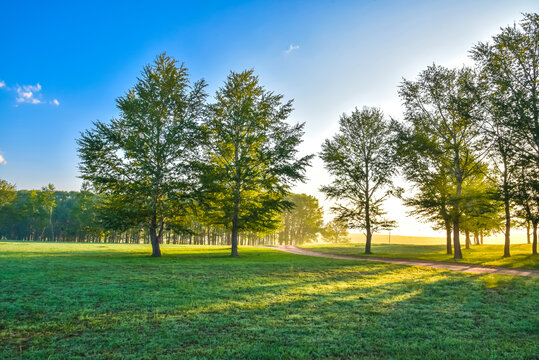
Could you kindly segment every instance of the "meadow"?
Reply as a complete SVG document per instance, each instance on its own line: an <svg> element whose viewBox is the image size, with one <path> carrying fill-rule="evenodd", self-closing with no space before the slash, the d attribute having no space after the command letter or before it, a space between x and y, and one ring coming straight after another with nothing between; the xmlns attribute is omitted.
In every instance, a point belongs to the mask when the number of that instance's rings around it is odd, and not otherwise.
<svg viewBox="0 0 539 360"><path fill-rule="evenodd" d="M240 247L240 258L230 258L228 247L163 245L163 258L150 258L150 245L0 242L0 359L180 359L280 359L341 358L390 359L538 359L539 323L539 281L535 278L500 275L479 275L426 268L367 262L317 258L288 254L265 248Z"/></svg>
<svg viewBox="0 0 539 360"><path fill-rule="evenodd" d="M398 258L403 259L417 259L450 262L479 264L485 266L498 266L510 268L535 269L539 269L539 256L532 254L532 244L515 244L511 245L511 257L503 258L503 245L472 245L469 250L462 246L463 259L457 260L453 259L453 255L446 254L446 245L438 245L386 244L376 243L372 245L372 254L368 255L364 254L364 244L351 243L349 244L311 244L301 245L300 247L310 250L333 254L357 256Z"/></svg>

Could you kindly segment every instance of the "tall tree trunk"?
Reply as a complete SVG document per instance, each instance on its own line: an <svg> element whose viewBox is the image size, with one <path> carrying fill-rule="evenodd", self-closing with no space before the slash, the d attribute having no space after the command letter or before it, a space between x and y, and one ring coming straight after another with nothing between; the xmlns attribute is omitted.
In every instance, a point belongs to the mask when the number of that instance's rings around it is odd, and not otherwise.
<svg viewBox="0 0 539 360"><path fill-rule="evenodd" d="M451 225L449 220L446 220L446 226L445 224L446 230L446 253L448 254L452 254L452 248L451 229Z"/></svg>
<svg viewBox="0 0 539 360"><path fill-rule="evenodd" d="M368 189L368 185L367 183L366 199L365 206L366 228L366 239L365 250L365 254L371 254L371 246L372 236L370 218L370 207L368 195L369 195Z"/></svg>
<svg viewBox="0 0 539 360"><path fill-rule="evenodd" d="M236 198L234 204L234 210L232 222L231 246L231 256L233 257L237 257L238 255L238 232L239 210L239 199Z"/></svg>
<svg viewBox="0 0 539 360"><path fill-rule="evenodd" d="M536 255L538 253L537 250L537 231L538 223L539 222L535 221L533 223L533 239L532 250L532 254Z"/></svg>
<svg viewBox="0 0 539 360"><path fill-rule="evenodd" d="M52 206L50 209L50 215L49 219L51 230L51 241L55 241L54 234L54 229L52 219Z"/></svg>
<svg viewBox="0 0 539 360"><path fill-rule="evenodd" d="M480 233L480 244L483 245L484 237L483 230L481 230Z"/></svg>
<svg viewBox="0 0 539 360"><path fill-rule="evenodd" d="M150 228L150 240L152 247L152 257L160 257L161 255L160 247L159 242L159 237L157 233L157 218L155 214L152 217Z"/></svg>
<svg viewBox="0 0 539 360"><path fill-rule="evenodd" d="M466 249L470 249L471 242L470 238L470 234L469 230L465 230L465 247Z"/></svg>
<svg viewBox="0 0 539 360"><path fill-rule="evenodd" d="M370 226L367 228L366 235L365 253L366 254L372 254L371 248L372 236Z"/></svg>
<svg viewBox="0 0 539 360"><path fill-rule="evenodd" d="M234 157L235 177L233 190L234 200L234 209L232 221L231 246L231 257L238 257L238 243L239 209L240 198L241 184L240 185L241 178L241 167L239 163L239 149L240 145L239 142L239 138L237 137L234 144Z"/></svg>
<svg viewBox="0 0 539 360"><path fill-rule="evenodd" d="M504 196L505 218L505 236L504 249L504 253L503 257L510 257L510 232L511 228L510 219L511 221L510 213L509 192L507 183L505 183L504 186Z"/></svg>
<svg viewBox="0 0 539 360"><path fill-rule="evenodd" d="M462 191L462 185L460 180L457 185L457 199L455 213L453 219L453 227L454 249L454 259L462 259L462 253L460 243L460 214L459 204Z"/></svg>
<svg viewBox="0 0 539 360"><path fill-rule="evenodd" d="M530 222L528 219L526 222L526 232L527 240L527 244L530 244L531 242L530 226Z"/></svg>

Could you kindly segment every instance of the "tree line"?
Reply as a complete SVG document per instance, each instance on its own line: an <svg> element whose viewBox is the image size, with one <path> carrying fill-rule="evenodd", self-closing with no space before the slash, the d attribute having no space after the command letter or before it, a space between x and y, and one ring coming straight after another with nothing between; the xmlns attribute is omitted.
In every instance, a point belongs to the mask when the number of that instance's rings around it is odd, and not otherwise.
<svg viewBox="0 0 539 360"><path fill-rule="evenodd" d="M150 243L150 235L148 229L143 225L124 230L116 229L107 224L108 217L115 216L102 207L104 203L99 195L85 189L81 191L56 191L52 184L37 190L16 190L12 184L0 179L0 239L35 241L75 242ZM288 199L295 207L281 214L280 225L275 231L266 233L248 232L239 235L239 245L296 245L314 241L320 236L332 241L345 241L349 240L346 228L336 227L332 221L324 225L322 208L315 197L304 194L289 194ZM170 228L163 232L162 243L171 244L202 245L231 245L230 235L224 226L208 225L211 220L200 217L190 216L181 231Z"/></svg>
<svg viewBox="0 0 539 360"><path fill-rule="evenodd" d="M87 215L101 234L140 235L152 245L152 256L161 256L159 243L198 239L198 243L226 243L231 245L232 256L238 256L238 243L299 243L321 231L318 201L309 211L313 218L302 224L296 216L308 198L291 194L292 184L305 180L305 172L314 155L300 155L298 151L306 124L290 124L287 119L292 111L292 101L264 88L252 70L231 73L211 99L206 92L207 85L203 80L191 82L186 66L161 53L153 64L145 66L134 87L116 100L120 115L108 122L97 121L77 139L81 178L85 181L84 190L72 197L89 196L96 208ZM397 223L385 215L384 202L390 195L402 198L412 214L446 232L448 253L462 259L460 235L464 234L466 247L481 243L485 235L501 231L505 233L504 256L510 256L510 237L512 226L525 226L533 232L533 253L537 254L537 229L539 222L539 114L537 78L539 73L539 14L525 14L520 23L504 28L488 42L476 44L469 53L475 65L452 69L433 64L418 74L415 80L404 79L397 90L405 109L402 119L387 119L380 108L365 107L341 116L339 132L323 143L320 156L333 180L320 189L334 204L335 220L323 228L327 236L339 240L348 229L364 230L366 234L365 253L371 253L372 233L393 228ZM27 226L33 238L49 236L44 229L48 215L51 240L61 233L54 230L53 210L57 199L45 200L48 188L34 195L21 193L21 198L44 203L36 213L28 209ZM415 194L409 197L393 181L399 175L412 185Z"/></svg>

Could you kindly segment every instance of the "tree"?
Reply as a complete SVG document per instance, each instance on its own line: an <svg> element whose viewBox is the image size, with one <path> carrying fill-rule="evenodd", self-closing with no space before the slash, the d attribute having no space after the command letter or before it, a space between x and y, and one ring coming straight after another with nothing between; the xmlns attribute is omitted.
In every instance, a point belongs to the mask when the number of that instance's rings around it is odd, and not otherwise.
<svg viewBox="0 0 539 360"><path fill-rule="evenodd" d="M82 236L83 241L89 233L90 234L94 235L103 233L104 229L98 218L98 212L97 210L99 202L99 196L92 191L92 186L87 182L83 182L80 192L76 193L75 198L75 202L70 215L78 225L75 231L75 240L80 241Z"/></svg>
<svg viewBox="0 0 539 360"><path fill-rule="evenodd" d="M48 215L51 234L51 241L54 241L54 228L52 220L53 209L56 207L55 196L54 192L55 188L53 184L49 184L45 187L42 187L41 191L39 194L39 199L41 205Z"/></svg>
<svg viewBox="0 0 539 360"><path fill-rule="evenodd" d="M321 156L326 168L334 178L330 185L323 186L321 190L328 198L337 202L331 209L336 215L337 221L346 223L348 227L366 231L365 253L370 255L372 235L374 232L394 225L393 221L387 221L384 217L385 213L382 206L385 199L393 193L392 176L396 173L397 169L394 159L394 152L391 142L391 130L380 109L365 107L361 110L356 109L349 115L343 114L339 120L340 127L339 132L331 139L326 139L322 146Z"/></svg>
<svg viewBox="0 0 539 360"><path fill-rule="evenodd" d="M334 219L327 223L324 227L322 231L322 235L325 240L329 240L329 242L336 243L340 243L349 242L350 238L348 230L347 225L340 222Z"/></svg>
<svg viewBox="0 0 539 360"><path fill-rule="evenodd" d="M428 157L422 156L426 152L430 152L432 146L427 136L414 127L407 127L393 119L391 126L395 136L396 160L405 179L411 183L416 192L412 196L403 198L404 205L411 208L409 214L417 217L420 221L431 223L434 230L446 230L446 254L452 254L452 196L453 188L452 175L449 170L444 164L432 162Z"/></svg>
<svg viewBox="0 0 539 360"><path fill-rule="evenodd" d="M420 139L424 143L413 151L421 151L421 156L429 169L442 169L451 174L455 190L452 199L453 240L455 249L454 254L454 259L462 259L462 254L460 244L460 218L462 214L462 187L465 180L469 177L481 172L482 161L488 150L485 140L481 135L484 121L481 104L481 99L477 77L472 70L465 68L458 70L433 65L420 73L416 81L403 80L399 90L399 94L403 100L405 107L404 119L416 139Z"/></svg>
<svg viewBox="0 0 539 360"><path fill-rule="evenodd" d="M17 197L17 193L15 189L15 185L11 184L5 180L0 180L0 239L8 233L7 228L13 224L12 220L13 216L12 206L10 206L14 201Z"/></svg>
<svg viewBox="0 0 539 360"><path fill-rule="evenodd" d="M107 124L96 120L93 129L85 131L78 140L81 177L92 184L98 193L107 195L107 206L114 207L117 216L108 220L117 220L117 225L128 224L132 226L145 225L149 230L152 247L152 256L162 256L159 245L168 216L168 210L174 202L187 203L192 200L194 190L198 184L197 177L193 175L192 160L196 155L199 144L199 120L203 114L206 95L204 91L206 84L202 81L191 84L188 77L188 72L184 65L177 66L177 61L163 53L157 57L153 65L145 66L141 75L133 89L129 90L126 95L117 99L117 106L120 111L120 117L112 120Z"/></svg>
<svg viewBox="0 0 539 360"><path fill-rule="evenodd" d="M4 206L10 203L14 200L16 196L15 185L9 183L9 182L0 179L0 209Z"/></svg>
<svg viewBox="0 0 539 360"><path fill-rule="evenodd" d="M313 196L304 194L290 194L287 200L293 204L292 208L284 211L282 229L279 233L279 239L280 243L289 244L301 244L314 239L323 229L323 210L320 206L317 198Z"/></svg>
<svg viewBox="0 0 539 360"><path fill-rule="evenodd" d="M514 171L514 160L518 158L522 159L535 168L539 168L539 14L525 14L520 24L506 27L501 29L501 33L493 37L491 43L486 42L477 44L472 51L472 55L485 74L490 89L492 106L495 111L493 118L495 134L495 148L501 167L502 186L504 194L506 226L504 256L509 256L510 204L514 187L519 185L522 196L522 189L527 188L526 184L510 184Z"/></svg>
<svg viewBox="0 0 539 360"><path fill-rule="evenodd" d="M270 229L276 229L280 223L280 214L283 210L291 208L291 204L286 198L293 182L305 180L304 173L312 156L297 157L297 147L302 140L304 124L288 125L286 121L292 110L292 101L282 102L283 96L275 94L264 89L251 69L240 73L231 72L225 83L216 93L216 102L210 106L208 119L205 124L206 136L206 161L203 179L206 190L202 204L215 223L221 224L231 230L231 256L238 256L238 233L242 231L264 232Z"/></svg>
<svg viewBox="0 0 539 360"><path fill-rule="evenodd" d="M490 139L491 143L489 157L490 162L494 179L498 187L498 193L504 205L505 230L504 253L504 257L510 257L511 208L514 195L514 181L515 163L517 156L513 143L514 138L512 129L506 126L506 103L503 96L496 96L500 94L491 94L488 106L489 121L485 129L485 135Z"/></svg>

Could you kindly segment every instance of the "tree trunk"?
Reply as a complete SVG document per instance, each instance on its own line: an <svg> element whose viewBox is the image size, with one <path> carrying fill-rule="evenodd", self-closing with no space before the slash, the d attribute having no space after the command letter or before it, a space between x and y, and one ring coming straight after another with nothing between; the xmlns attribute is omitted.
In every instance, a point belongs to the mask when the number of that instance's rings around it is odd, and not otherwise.
<svg viewBox="0 0 539 360"><path fill-rule="evenodd" d="M232 221L231 244L231 257L238 257L238 241L239 213L239 209L241 190L241 167L239 161L239 146L240 148L239 138L236 138L234 144L234 159L235 175L233 191L234 199L234 209Z"/></svg>
<svg viewBox="0 0 539 360"><path fill-rule="evenodd" d="M510 232L511 228L510 221L510 209L509 196L508 185L504 183L504 196L505 218L505 236L504 249L504 253L503 257L510 257Z"/></svg>
<svg viewBox="0 0 539 360"><path fill-rule="evenodd" d="M365 250L365 254L372 254L371 247L372 238L372 234L369 225L369 227L367 230L366 239Z"/></svg>
<svg viewBox="0 0 539 360"><path fill-rule="evenodd" d="M527 240L527 244L530 244L531 242L530 226L530 222L528 219L526 222L526 232Z"/></svg>
<svg viewBox="0 0 539 360"><path fill-rule="evenodd" d="M471 242L470 238L470 234L469 230L465 230L465 247L466 249L470 249Z"/></svg>
<svg viewBox="0 0 539 360"><path fill-rule="evenodd" d="M451 232L451 228L450 221L446 221L446 253L448 254L452 254L452 245Z"/></svg>
<svg viewBox="0 0 539 360"><path fill-rule="evenodd" d="M366 220L366 239L365 250L365 254L371 254L371 246L372 236L370 220L370 206L368 196L368 191L366 194L365 212Z"/></svg>
<svg viewBox="0 0 539 360"><path fill-rule="evenodd" d="M537 232L538 222L536 221L534 222L533 223L533 241L532 250L532 254L537 255Z"/></svg>
<svg viewBox="0 0 539 360"><path fill-rule="evenodd" d="M162 234L162 230L158 236L157 231L157 219L155 214L152 218L150 228L150 240L152 247L152 257L160 257L161 255L160 247L159 242L159 238ZM161 231L162 229L163 223L162 225L161 223Z"/></svg>
<svg viewBox="0 0 539 360"><path fill-rule="evenodd" d="M484 237L482 229L480 232L480 244L483 245Z"/></svg>
<svg viewBox="0 0 539 360"><path fill-rule="evenodd" d="M50 216L49 218L51 230L51 241L55 241L54 235L54 231L52 219L52 206L50 209Z"/></svg>
<svg viewBox="0 0 539 360"><path fill-rule="evenodd" d="M239 199L235 199L234 208L234 212L232 222L231 246L231 256L233 257L237 257L238 255L238 232L239 210Z"/></svg>
<svg viewBox="0 0 539 360"><path fill-rule="evenodd" d="M460 230L459 225L460 216L459 211L460 213L459 205L460 197L462 190L462 184L459 182L457 185L457 200L455 212L453 220L453 227L454 249L454 259L462 259L462 253L460 243Z"/></svg>

